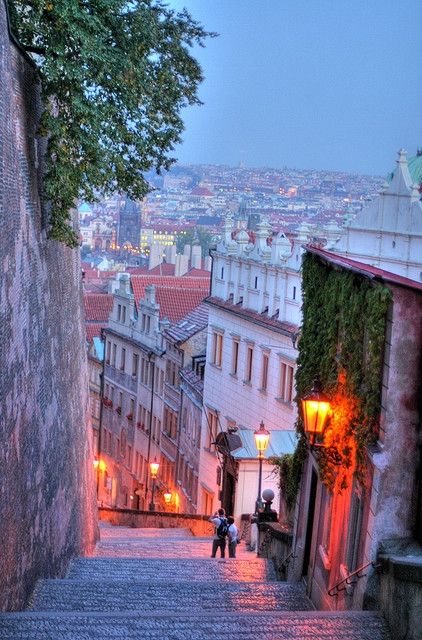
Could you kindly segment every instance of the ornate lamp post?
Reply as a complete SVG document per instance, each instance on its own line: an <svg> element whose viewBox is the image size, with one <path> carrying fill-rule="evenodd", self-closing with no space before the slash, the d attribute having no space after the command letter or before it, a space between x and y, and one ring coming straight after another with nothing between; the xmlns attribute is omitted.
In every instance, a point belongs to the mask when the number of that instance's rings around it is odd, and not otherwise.
<svg viewBox="0 0 422 640"><path fill-rule="evenodd" d="M152 481L152 492L151 501L149 505L149 510L151 511L155 511L154 497L156 484L155 481L156 480L159 467L160 466L156 459L154 457L154 461L150 463L150 473Z"/></svg>
<svg viewBox="0 0 422 640"><path fill-rule="evenodd" d="M256 446L258 452L259 466L259 473L258 492L255 509L255 513L258 514L261 503L262 475L262 462L264 455L269 443L270 434L268 430L265 429L264 423L265 422L261 421L260 428L254 431L255 446Z"/></svg>

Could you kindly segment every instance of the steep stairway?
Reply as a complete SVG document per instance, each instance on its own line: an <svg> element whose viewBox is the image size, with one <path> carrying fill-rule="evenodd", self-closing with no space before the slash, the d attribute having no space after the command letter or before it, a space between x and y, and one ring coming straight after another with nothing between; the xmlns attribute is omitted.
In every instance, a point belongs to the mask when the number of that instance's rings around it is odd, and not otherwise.
<svg viewBox="0 0 422 640"><path fill-rule="evenodd" d="M201 640L229 638L233 640L303 640L310 638L317 640L391 640L384 621L373 612L315 612L301 585L277 582L271 562L257 557L240 546L237 559L210 559L211 539L193 538L186 530L156 529L130 529L102 526L102 539L97 548L95 558L76 558L64 580L40 580L28 611L0 615L0 640Z"/></svg>

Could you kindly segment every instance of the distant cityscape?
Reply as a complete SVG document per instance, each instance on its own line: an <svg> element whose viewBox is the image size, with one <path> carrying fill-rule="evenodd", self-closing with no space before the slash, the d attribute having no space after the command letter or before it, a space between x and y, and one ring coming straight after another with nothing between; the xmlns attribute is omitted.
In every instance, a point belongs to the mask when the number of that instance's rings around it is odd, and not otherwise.
<svg viewBox="0 0 422 640"><path fill-rule="evenodd" d="M152 247L157 247L153 267L160 262L167 247L177 244L179 252L185 242L197 241L202 247L205 256L210 245L216 242L227 214L241 215L247 219L247 228L253 231L263 215L276 232L295 233L304 222L317 238L327 227L340 228L353 219L364 203L376 196L384 182L382 177L326 171L291 169L247 168L241 164L236 167L209 165L176 165L170 172L160 176L153 174L147 176L153 189L142 202L134 203L119 195L92 203L80 203L79 210L81 233L82 255L85 259L94 252L97 259L100 254L110 259L136 265L145 264L150 258Z"/></svg>

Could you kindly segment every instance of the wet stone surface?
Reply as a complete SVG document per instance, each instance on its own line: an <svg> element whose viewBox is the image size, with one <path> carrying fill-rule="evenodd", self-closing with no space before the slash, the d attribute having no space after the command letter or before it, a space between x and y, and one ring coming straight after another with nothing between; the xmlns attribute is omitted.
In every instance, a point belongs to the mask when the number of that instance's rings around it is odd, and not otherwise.
<svg viewBox="0 0 422 640"><path fill-rule="evenodd" d="M315 612L301 585L277 582L272 562L258 558L241 545L237 559L210 559L211 539L193 538L186 530L130 529L102 526L102 542L97 546L96 557L75 559L65 580L42 580L37 587L29 610L20 613L0 614L0 640L204 640L226 637L237 640L391 640L384 622L375 612Z"/></svg>

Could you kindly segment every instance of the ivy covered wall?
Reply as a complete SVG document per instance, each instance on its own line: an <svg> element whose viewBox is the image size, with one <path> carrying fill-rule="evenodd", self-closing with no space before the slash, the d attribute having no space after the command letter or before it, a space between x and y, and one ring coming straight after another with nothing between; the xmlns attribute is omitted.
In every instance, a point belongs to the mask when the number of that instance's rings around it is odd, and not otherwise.
<svg viewBox="0 0 422 640"><path fill-rule="evenodd" d="M388 288L361 275L326 263L315 254L308 252L303 257L303 321L300 340L296 382L297 400L299 407L297 429L302 438L293 459L279 464L281 471L281 483L287 493L287 502L293 503L297 491L302 465L307 453L304 437L300 400L311 389L315 376L319 376L324 392L330 397L332 410L323 444L335 447L340 455L340 464L335 465L323 448L316 451L321 479L330 490L340 492L345 488L352 472L361 478L365 468L365 447L375 441L378 435L381 397L381 378L386 320L386 316L391 300L391 293Z"/></svg>

